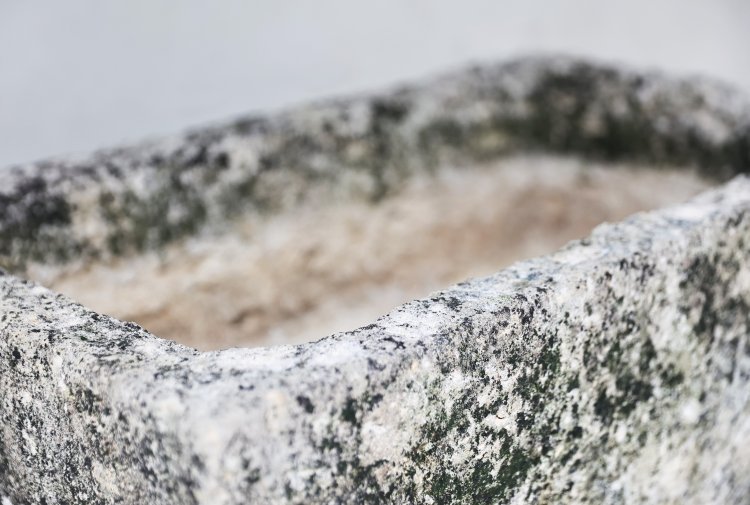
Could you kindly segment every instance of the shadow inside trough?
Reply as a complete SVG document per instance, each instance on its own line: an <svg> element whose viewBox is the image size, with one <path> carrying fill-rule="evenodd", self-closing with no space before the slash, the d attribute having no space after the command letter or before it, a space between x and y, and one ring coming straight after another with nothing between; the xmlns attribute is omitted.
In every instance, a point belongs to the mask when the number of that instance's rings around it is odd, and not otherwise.
<svg viewBox="0 0 750 505"><path fill-rule="evenodd" d="M202 350L241 346L260 346L302 343L367 324L400 304L470 277L490 274L515 261L551 252L572 239L582 238L601 222L619 220L635 212L683 201L711 184L687 169L596 164L572 158L518 156L479 166L442 169L433 176L411 179L398 192L375 203L352 201L308 205L279 215L245 217L220 236L197 236L158 252L96 265L46 281L48 285L97 311L136 322L156 334Z"/></svg>

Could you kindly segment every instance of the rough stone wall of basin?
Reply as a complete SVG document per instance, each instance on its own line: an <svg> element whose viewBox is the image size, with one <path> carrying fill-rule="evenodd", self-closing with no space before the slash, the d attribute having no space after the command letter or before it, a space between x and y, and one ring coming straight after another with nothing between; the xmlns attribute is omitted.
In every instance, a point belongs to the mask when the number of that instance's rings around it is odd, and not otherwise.
<svg viewBox="0 0 750 505"><path fill-rule="evenodd" d="M400 307L367 327L302 346L199 352L156 337L135 325L98 314L19 276L29 262L56 263L133 253L221 223L234 213L276 210L268 195L285 195L284 205L337 192L378 200L412 172L430 169L435 159L493 157L513 149L546 149L616 159L690 163L721 179L748 168L748 117L745 99L720 86L634 73L579 62L536 59L474 70L385 96L313 106L266 119L244 121L152 145L98 154L81 162L48 162L0 173L0 247L7 272L0 275L0 504L113 503L189 504L296 503L747 503L750 487L750 182L744 175L679 207L637 215L619 224L601 226L591 236L547 257L523 262L490 277L469 281Z"/></svg>
<svg viewBox="0 0 750 505"><path fill-rule="evenodd" d="M538 57L497 65L471 68L420 85L406 86L391 92L303 106L271 116L250 117L139 146L103 151L79 159L53 160L0 170L0 266L21 273L28 264L84 263L161 247L179 238L209 230L214 234L240 213L271 214L305 202L347 198L376 201L398 190L406 179L450 162L456 165L486 161L519 151L569 153L606 160L694 166L709 176L725 179L750 167L750 109L746 97L721 84L702 79L679 79L563 58Z"/></svg>

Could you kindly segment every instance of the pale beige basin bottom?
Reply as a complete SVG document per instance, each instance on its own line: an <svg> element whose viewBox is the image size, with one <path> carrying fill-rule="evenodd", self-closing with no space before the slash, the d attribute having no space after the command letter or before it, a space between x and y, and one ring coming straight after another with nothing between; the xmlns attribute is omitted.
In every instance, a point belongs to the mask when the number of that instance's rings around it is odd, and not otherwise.
<svg viewBox="0 0 750 505"><path fill-rule="evenodd" d="M514 157L482 167L443 169L437 177L410 181L398 194L376 203L352 202L307 207L273 217L248 217L222 236L198 237L160 252L62 274L31 272L45 284L98 311L137 322L155 334L201 349L300 343L367 324L395 306L467 278L492 273L514 261L551 252L572 239L581 238L600 222L619 220L635 212L683 201L711 184L689 170L592 164L572 159L545 157Z"/></svg>

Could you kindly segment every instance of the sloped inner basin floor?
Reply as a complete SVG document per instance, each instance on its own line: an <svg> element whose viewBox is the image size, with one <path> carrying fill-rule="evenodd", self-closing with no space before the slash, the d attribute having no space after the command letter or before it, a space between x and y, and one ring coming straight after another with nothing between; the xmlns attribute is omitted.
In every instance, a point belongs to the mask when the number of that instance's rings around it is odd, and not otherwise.
<svg viewBox="0 0 750 505"><path fill-rule="evenodd" d="M483 166L445 168L433 177L411 180L400 192L376 203L354 202L309 206L272 217L250 216L237 223L229 234L199 236L163 251L62 273L31 271L31 277L97 311L140 324L153 333L202 350L301 343L367 324L400 304L471 277L490 274L515 261L552 252L569 241L586 236L594 226L606 221L618 221L633 213L681 202L712 184L688 169L597 164L570 158L519 156Z"/></svg>

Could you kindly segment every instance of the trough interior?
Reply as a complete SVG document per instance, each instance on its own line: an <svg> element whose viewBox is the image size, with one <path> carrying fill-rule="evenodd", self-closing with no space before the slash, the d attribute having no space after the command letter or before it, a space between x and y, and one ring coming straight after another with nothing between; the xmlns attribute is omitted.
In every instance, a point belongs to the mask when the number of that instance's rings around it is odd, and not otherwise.
<svg viewBox="0 0 750 505"><path fill-rule="evenodd" d="M301 343L367 324L402 303L471 277L490 274L515 261L551 252L573 239L580 238L601 222L620 220L637 211L661 207L687 199L711 184L689 169L677 167L649 167L585 162L579 159L542 156L516 156L485 165L447 168L409 180L397 193L376 202L355 199L313 203L274 216L247 215L221 234L202 234L160 251L56 273L32 269L31 276L93 309L126 320L133 320L155 334L204 350L234 347Z"/></svg>

